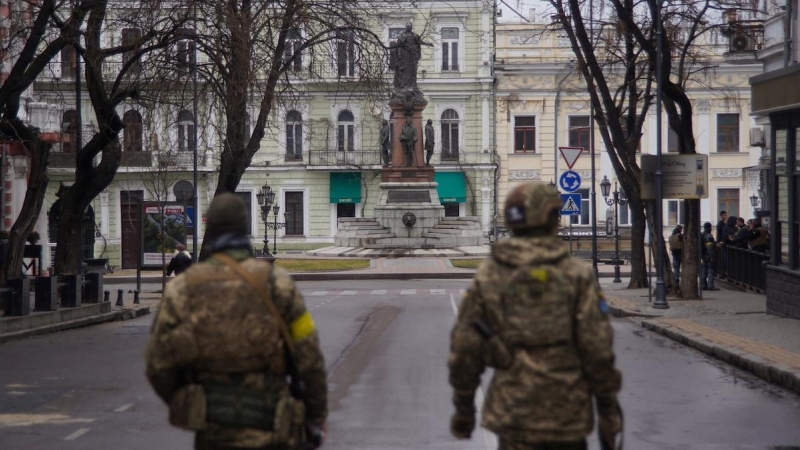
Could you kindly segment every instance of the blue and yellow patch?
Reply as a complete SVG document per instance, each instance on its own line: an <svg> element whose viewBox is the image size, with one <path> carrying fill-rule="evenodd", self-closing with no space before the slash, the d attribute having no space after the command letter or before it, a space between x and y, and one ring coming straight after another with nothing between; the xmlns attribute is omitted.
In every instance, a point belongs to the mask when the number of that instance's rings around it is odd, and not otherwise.
<svg viewBox="0 0 800 450"><path fill-rule="evenodd" d="M599 309L602 314L607 315L608 315L610 309L607 303L603 294L601 293L600 295L598 305L599 303Z"/></svg>

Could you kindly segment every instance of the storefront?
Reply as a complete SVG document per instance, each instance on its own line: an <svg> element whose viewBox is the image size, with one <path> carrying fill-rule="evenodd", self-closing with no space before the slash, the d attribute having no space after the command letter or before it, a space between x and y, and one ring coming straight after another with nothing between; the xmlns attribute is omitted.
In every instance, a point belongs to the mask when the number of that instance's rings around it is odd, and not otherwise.
<svg viewBox="0 0 800 450"><path fill-rule="evenodd" d="M333 229L335 235L336 224L340 218L356 217L360 211L362 199L362 178L360 172L330 172L330 193L331 215L333 222Z"/></svg>
<svg viewBox="0 0 800 450"><path fill-rule="evenodd" d="M770 141L770 171L767 189L769 210L770 248L770 265L766 267L767 289L767 312L800 319L800 297L795 294L800 291L800 189L800 88L800 66L794 65L760 75L751 79L753 103L752 110L754 117L769 117Z"/></svg>
<svg viewBox="0 0 800 450"><path fill-rule="evenodd" d="M438 184L437 191L441 204L445 207L445 217L460 217L465 215L466 189L466 182L463 172L435 172L435 180Z"/></svg>

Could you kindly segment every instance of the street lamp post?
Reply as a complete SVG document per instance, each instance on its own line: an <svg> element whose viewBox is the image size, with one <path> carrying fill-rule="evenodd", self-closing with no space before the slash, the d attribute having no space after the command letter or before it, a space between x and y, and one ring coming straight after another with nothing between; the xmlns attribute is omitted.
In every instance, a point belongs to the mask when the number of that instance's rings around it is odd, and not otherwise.
<svg viewBox="0 0 800 450"><path fill-rule="evenodd" d="M261 255L266 257L270 257L272 256L269 251L268 240L268 231L269 213L274 201L275 193L268 184L265 184L256 195L259 205L261 205L261 217L264 224L264 239L263 244L264 244Z"/></svg>
<svg viewBox="0 0 800 450"><path fill-rule="evenodd" d="M618 219L618 207L627 205L627 200L624 191L619 191L617 182L614 183L614 189L613 193L610 192L611 183L605 175L600 184L601 190L605 203L609 206L614 206L614 230L615 246L614 269L614 276L613 283L621 283L620 270L619 234L618 228L619 224ZM614 194L613 197L609 199L609 194Z"/></svg>
<svg viewBox="0 0 800 450"><path fill-rule="evenodd" d="M273 208L274 215L273 230L274 228L273 251L273 256L277 256L277 230L285 228L285 222L281 223L277 223L277 219L279 212L279 206L275 205Z"/></svg>
<svg viewBox="0 0 800 450"><path fill-rule="evenodd" d="M753 195L749 197L751 205L753 208L755 212L759 212L760 208L758 207L759 203L759 197L755 194L753 194Z"/></svg>

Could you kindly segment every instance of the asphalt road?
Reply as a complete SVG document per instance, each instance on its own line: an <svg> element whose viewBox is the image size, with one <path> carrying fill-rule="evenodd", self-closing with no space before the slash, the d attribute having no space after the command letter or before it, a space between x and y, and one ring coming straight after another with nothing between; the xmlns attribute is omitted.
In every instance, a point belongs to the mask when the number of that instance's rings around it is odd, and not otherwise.
<svg viewBox="0 0 800 450"><path fill-rule="evenodd" d="M327 449L387 450L392 449L496 449L495 437L478 429L469 442L458 442L447 434L451 408L446 366L449 332L465 281L411 281L331 282L309 282L300 284L321 334L329 373L331 414ZM0 345L0 449L141 449L191 449L191 435L167 426L166 409L154 395L144 377L143 352L153 316L65 332ZM645 331L629 320L615 320L617 354L624 378L621 400L627 415L625 442L627 449L800 449L800 398L657 335Z"/></svg>

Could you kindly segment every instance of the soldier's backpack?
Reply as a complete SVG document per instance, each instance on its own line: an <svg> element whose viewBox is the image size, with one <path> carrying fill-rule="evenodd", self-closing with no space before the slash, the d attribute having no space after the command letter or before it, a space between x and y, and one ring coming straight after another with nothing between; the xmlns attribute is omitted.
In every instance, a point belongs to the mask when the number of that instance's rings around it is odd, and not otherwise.
<svg viewBox="0 0 800 450"><path fill-rule="evenodd" d="M674 252L683 249L683 242L680 234L672 234L669 238L668 242L669 242L670 249Z"/></svg>

